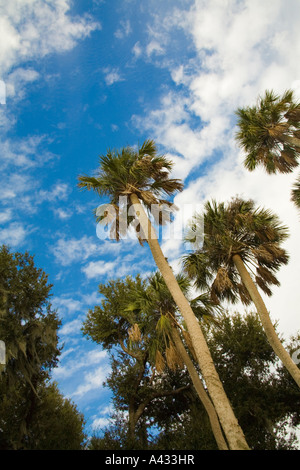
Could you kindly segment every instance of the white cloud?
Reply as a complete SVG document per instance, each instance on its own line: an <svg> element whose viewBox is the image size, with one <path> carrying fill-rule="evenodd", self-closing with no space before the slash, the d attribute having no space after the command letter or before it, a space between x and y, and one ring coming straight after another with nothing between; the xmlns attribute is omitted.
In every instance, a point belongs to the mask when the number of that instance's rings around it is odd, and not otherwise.
<svg viewBox="0 0 300 470"><path fill-rule="evenodd" d="M150 56L154 54L159 55L161 55L165 53L165 51L164 49L157 40L151 40L148 44L146 48L146 52L148 56Z"/></svg>
<svg viewBox="0 0 300 470"><path fill-rule="evenodd" d="M42 0L11 0L7 2L3 0L0 3L0 41L1 45L0 58L0 76L4 76L11 68L30 59L34 59L42 57L53 52L61 52L72 49L78 40L82 39L90 35L91 32L101 27L100 23L95 21L87 15L80 17L73 17L68 14L71 4L71 0L54 0L50 3Z"/></svg>
<svg viewBox="0 0 300 470"><path fill-rule="evenodd" d="M81 301L76 299L72 297L62 296L64 297L54 297L52 301L53 306L58 309L60 315L67 313L68 314L74 314L74 312L77 312L81 310L83 306Z"/></svg>
<svg viewBox="0 0 300 470"><path fill-rule="evenodd" d="M42 135L40 136L30 136L26 138L12 140L9 138L3 138L0 144L0 163L2 169L12 165L26 169L42 164L54 158L54 156L50 151L43 150L43 146L47 141L47 137Z"/></svg>
<svg viewBox="0 0 300 470"><path fill-rule="evenodd" d="M106 365L107 356L107 352L101 350L98 346L96 349L89 351L85 351L81 349L77 349L71 348L72 352L70 356L66 355L65 357L61 358L60 365L53 370L54 379L59 378L65 378L70 377L78 373L80 369L88 368L89 370L93 366L103 363L102 368L105 369Z"/></svg>
<svg viewBox="0 0 300 470"><path fill-rule="evenodd" d="M68 219L72 216L72 212L69 210L67 210L62 208L53 209L55 214L59 219L64 220Z"/></svg>
<svg viewBox="0 0 300 470"><path fill-rule="evenodd" d="M38 196L38 198L40 202L45 201L54 202L52 201L62 200L66 200L69 193L70 193L70 189L67 183L57 183L49 190L40 190Z"/></svg>
<svg viewBox="0 0 300 470"><path fill-rule="evenodd" d="M2 228L0 232L0 242L1 244L5 244L9 246L14 248L23 244L28 233L28 232L24 227L23 225L17 222L11 222L6 228Z"/></svg>
<svg viewBox="0 0 300 470"><path fill-rule="evenodd" d="M59 335L65 337L65 336L69 336L75 334L79 334L82 327L82 320L78 319L76 319L69 322L68 322L60 328L59 333Z"/></svg>
<svg viewBox="0 0 300 470"><path fill-rule="evenodd" d="M74 262L81 262L85 260L93 254L95 254L98 249L98 245L97 244L92 237L83 236L82 238L78 239L74 238L68 239L64 238L60 238L52 248L51 248L53 252L57 262L64 266L68 266Z"/></svg>
<svg viewBox="0 0 300 470"><path fill-rule="evenodd" d="M12 216L12 210L10 209L5 209L4 211L0 212L0 223L4 223L10 220L11 220Z"/></svg>
<svg viewBox="0 0 300 470"><path fill-rule="evenodd" d="M97 261L93 261L89 262L86 266L82 268L82 270L85 274L88 279L97 278L101 276L107 275L111 275L114 271L116 267L116 262L112 262L110 261L108 262L101 260Z"/></svg>
<svg viewBox="0 0 300 470"><path fill-rule="evenodd" d="M132 30L131 25L129 20L121 20L120 23L120 27L116 30L115 35L118 39L123 39L131 34Z"/></svg>
<svg viewBox="0 0 300 470"><path fill-rule="evenodd" d="M93 430L102 429L107 426L110 422L110 418L108 417L109 418L100 417L96 417L98 418L94 418L92 422L91 427Z"/></svg>
<svg viewBox="0 0 300 470"><path fill-rule="evenodd" d="M142 54L142 48L139 41L138 42L137 41L132 49L132 51L135 57L137 58L141 56Z"/></svg>
<svg viewBox="0 0 300 470"><path fill-rule="evenodd" d="M118 68L107 67L103 69L105 83L109 86L113 85L113 84L124 80L121 75Z"/></svg>
<svg viewBox="0 0 300 470"><path fill-rule="evenodd" d="M102 366L101 366L96 369L90 372L85 373L83 379L82 383L80 384L72 395L73 397L78 396L82 396L93 390L97 389L101 389L103 387L103 383L106 378L107 372L107 368Z"/></svg>
<svg viewBox="0 0 300 470"><path fill-rule="evenodd" d="M25 94L27 84L32 82L36 80L40 77L40 74L36 71L32 69L27 69L19 67L8 75L6 81L6 94L7 98L12 98L15 100L19 100L23 98Z"/></svg>

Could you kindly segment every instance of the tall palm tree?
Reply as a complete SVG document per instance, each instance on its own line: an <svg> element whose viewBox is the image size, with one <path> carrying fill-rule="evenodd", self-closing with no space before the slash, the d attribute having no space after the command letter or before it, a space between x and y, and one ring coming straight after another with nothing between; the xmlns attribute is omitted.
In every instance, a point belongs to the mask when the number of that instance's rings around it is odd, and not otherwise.
<svg viewBox="0 0 300 470"><path fill-rule="evenodd" d="M144 208L150 212L152 204L159 205L164 204L172 210L172 204L161 197L165 195L170 196L183 189L182 183L177 179L171 179L170 174L173 164L164 156L158 155L155 143L151 140L147 140L136 150L128 146L118 151L110 151L105 155L100 157L100 165L98 173L95 177L85 176L79 176L79 187L95 191L101 196L108 196L111 204L116 208L116 239L119 235L120 219L120 210L119 203L120 197L126 198L128 209L131 213L132 207L139 224L140 240L146 240L152 253L153 257L176 304L186 323L200 367L210 395L217 412L231 449L249 449L242 431L232 409L216 370L203 333L191 307L179 286L172 270L163 254L159 244L157 235ZM127 222L133 222L128 217Z"/></svg>
<svg viewBox="0 0 300 470"><path fill-rule="evenodd" d="M204 243L201 249L185 256L183 261L185 270L195 281L197 286L201 288L210 286L213 299L226 300L233 302L239 299L246 305L253 301L259 315L268 340L275 352L300 387L300 371L283 346L275 331L264 302L258 290L257 285L267 296L272 294L270 286L279 284L276 274L280 266L288 262L288 255L281 245L288 235L287 228L281 225L277 216L265 209L255 209L254 202L250 200L246 201L236 197L226 205L215 201L206 203L204 213ZM193 224L198 224L196 215Z"/></svg>
<svg viewBox="0 0 300 470"><path fill-rule="evenodd" d="M300 148L300 105L295 102L293 91L288 90L281 97L276 95L273 91L266 91L264 97L259 98L257 106L239 108L236 112L238 119L238 131L236 135L237 141L246 152L246 157L244 161L245 167L252 172L259 165L263 165L268 173L289 173L299 164L297 160L299 156Z"/></svg>
<svg viewBox="0 0 300 470"><path fill-rule="evenodd" d="M176 317L176 306L160 273L158 272L149 277L147 286L141 285L131 293L132 301L129 298L129 303L127 308L136 312L144 312L149 321L153 320L157 322L156 330L157 332L156 337L152 339L152 360L159 370L164 370L165 365L168 365L171 369L185 365L188 371L198 396L204 407L208 415L216 442L220 450L228 450L227 444L224 438L217 414L213 405L204 387L197 371L190 356L187 352L178 329L182 331L182 327L179 323ZM205 317L213 319L213 315L218 306L214 303L205 294L199 296L191 302L194 311L200 314L201 317ZM186 295L191 284L188 278L182 275L177 275L176 279L180 287ZM187 342L190 343L188 334L183 330ZM141 339L138 327L137 340Z"/></svg>

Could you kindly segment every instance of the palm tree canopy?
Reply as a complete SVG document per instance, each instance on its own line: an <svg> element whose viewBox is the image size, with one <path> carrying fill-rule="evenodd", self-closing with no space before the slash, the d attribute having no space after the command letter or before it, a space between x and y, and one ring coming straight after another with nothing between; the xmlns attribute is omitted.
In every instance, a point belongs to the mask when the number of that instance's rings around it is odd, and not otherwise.
<svg viewBox="0 0 300 470"><path fill-rule="evenodd" d="M170 293L160 272L155 272L142 284L137 284L132 290L127 297L127 306L124 310L132 313L142 320L137 322L136 331L140 331L145 340L146 331L142 323L151 324L156 324L156 334L149 337L150 345L149 350L150 360L155 364L157 369L162 371L166 363L171 369L182 364L177 354L174 350L174 346L171 337L171 332L172 328L177 327L182 331L185 340L188 344L189 348L193 351L191 341L188 333L180 322L177 315L177 307ZM220 311L219 305L212 301L207 293L203 293L190 301L195 314L198 318L208 322L213 322L217 324L217 316ZM176 279L180 287L185 295L189 296L192 285L191 281L185 274L177 274Z"/></svg>
<svg viewBox="0 0 300 470"><path fill-rule="evenodd" d="M204 214L200 216L204 218L204 242L202 248L187 255L183 258L183 263L186 273L194 280L197 287L203 289L210 288L212 297L215 301L225 299L235 303L240 298L245 304L249 304L251 300L247 291L241 281L233 260L234 255L239 255L247 267L254 276L257 284L266 294L271 295L270 284L280 285L275 275L281 265L288 262L287 252L281 247L281 243L288 237L288 229L281 225L277 216L270 211L262 208L255 208L253 200L244 200L240 198L234 198L227 204L208 201L205 205ZM200 215L195 214L193 223L197 225L197 220Z"/></svg>
<svg viewBox="0 0 300 470"><path fill-rule="evenodd" d="M266 91L265 96L259 98L257 106L239 108L236 112L238 119L238 131L236 134L237 141L246 152L246 157L244 163L248 170L253 171L257 165L262 164L268 173L274 173L278 172L287 173L291 172L298 164L297 158L299 157L300 147L300 105L294 101L294 96L293 91L288 90L281 97L276 95L273 91Z"/></svg>
<svg viewBox="0 0 300 470"><path fill-rule="evenodd" d="M125 147L120 150L108 151L106 155L100 156L99 167L96 176L79 176L79 181L78 186L84 189L93 190L100 196L108 196L110 203L115 209L118 217L120 209L119 204L120 199L122 196L122 202L127 204L127 210L131 206L130 197L131 194L136 194L149 211L152 205L157 204L171 211L175 209L172 203L164 198L173 195L174 193L183 189L183 183L178 179L174 179L170 178L170 172L174 163L163 156L158 154L156 145L153 140L146 140L140 148ZM160 213L157 222L162 223L163 218ZM128 223L132 222L133 218L128 217Z"/></svg>
<svg viewBox="0 0 300 470"><path fill-rule="evenodd" d="M294 184L292 191L292 200L299 209L300 209L300 174Z"/></svg>

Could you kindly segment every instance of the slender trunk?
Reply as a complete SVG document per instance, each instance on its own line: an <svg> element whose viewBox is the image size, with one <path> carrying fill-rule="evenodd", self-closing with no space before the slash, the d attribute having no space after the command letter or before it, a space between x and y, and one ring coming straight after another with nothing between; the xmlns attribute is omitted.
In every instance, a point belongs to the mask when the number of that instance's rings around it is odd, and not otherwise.
<svg viewBox="0 0 300 470"><path fill-rule="evenodd" d="M216 370L204 336L199 324L189 303L185 297L177 282L176 278L165 258L158 242L156 234L136 194L131 194L130 198L141 226L143 232L147 240L154 259L175 302L186 323L201 370L211 398L213 402L221 423L231 450L250 450L245 437L233 412L232 408Z"/></svg>
<svg viewBox="0 0 300 470"><path fill-rule="evenodd" d="M242 280L250 295L252 300L254 303L261 321L268 340L275 353L280 359L295 381L300 388L300 371L297 366L293 361L287 351L286 351L278 337L269 315L268 311L260 295L256 286L247 270L243 261L240 256L236 254L233 256L233 260Z"/></svg>
<svg viewBox="0 0 300 470"><path fill-rule="evenodd" d="M181 339L176 327L172 327L171 332L171 336L174 343L183 361L186 366L196 391L208 415L213 433L218 446L219 450L228 450L228 447L224 438L217 414L214 407L205 390L191 359L184 346Z"/></svg>

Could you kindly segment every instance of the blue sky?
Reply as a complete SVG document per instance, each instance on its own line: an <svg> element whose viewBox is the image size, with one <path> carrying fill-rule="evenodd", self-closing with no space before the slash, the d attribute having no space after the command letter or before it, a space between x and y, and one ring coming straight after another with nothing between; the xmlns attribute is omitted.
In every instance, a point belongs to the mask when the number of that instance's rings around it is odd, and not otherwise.
<svg viewBox="0 0 300 470"><path fill-rule="evenodd" d="M181 209L186 204L201 204L210 197L225 201L238 194L255 199L258 204L273 209L290 229L290 239L286 242L292 261L280 271L281 286L267 302L273 319L278 320L279 330L287 337L299 330L299 234L299 215L290 201L290 188L297 174L270 176L259 170L251 174L242 167L243 156L234 141L236 107L255 103L258 95L271 88L280 93L291 87L300 99L300 4L298 0L211 0L147 0L85 0L0 0L0 79L5 85L5 103L0 99L0 159L1 174L0 211L0 242L9 244L13 250L35 253L36 264L46 271L53 286L53 302L63 322L60 334L64 347L59 366L53 375L63 393L71 398L85 415L90 429L105 422L110 404L109 391L101 386L110 368L105 353L81 336L80 330L87 311L100 301L96 286L109 278L153 271L154 266L148 251L132 239L118 244L97 238L92 210L100 203L93 194L80 192L76 186L78 174L90 174L97 168L98 156L110 148L141 143L148 138L154 139L160 150L175 161L174 176L184 179L185 189L174 200ZM163 249L174 269L178 269L183 246L180 239L163 240Z"/></svg>

